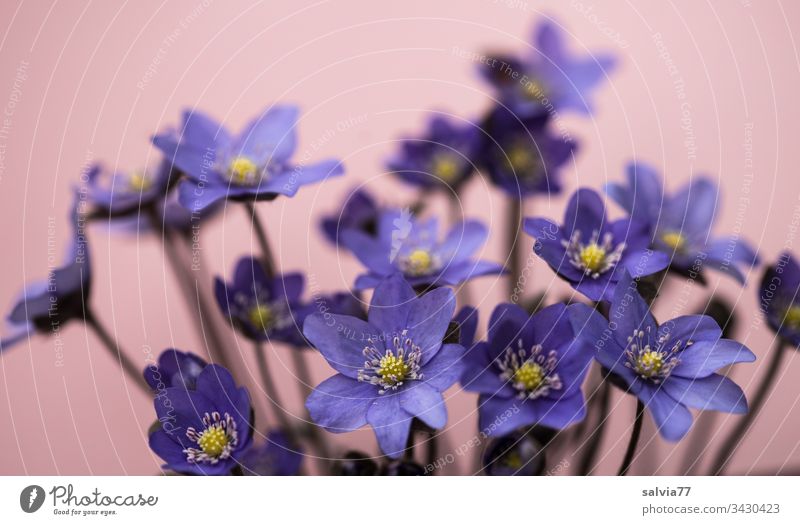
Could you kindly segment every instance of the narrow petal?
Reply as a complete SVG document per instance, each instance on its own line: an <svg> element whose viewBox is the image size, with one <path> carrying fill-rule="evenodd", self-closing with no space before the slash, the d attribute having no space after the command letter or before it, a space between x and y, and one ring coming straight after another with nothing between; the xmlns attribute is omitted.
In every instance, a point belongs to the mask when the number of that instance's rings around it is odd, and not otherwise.
<svg viewBox="0 0 800 525"><path fill-rule="evenodd" d="M464 358L465 350L461 345L455 344L444 344L436 354L423 368L423 381L438 390L443 392L457 382L463 374L465 367Z"/></svg>
<svg viewBox="0 0 800 525"><path fill-rule="evenodd" d="M744 393L733 381L721 375L714 374L707 377L693 379L671 376L662 384L662 390L679 403L686 406L702 410L713 410L739 414L747 413L747 403Z"/></svg>
<svg viewBox="0 0 800 525"><path fill-rule="evenodd" d="M363 349L372 342L381 351L383 347L383 335L376 327L358 318L344 315L315 313L306 318L303 327L303 332L305 336L314 347L318 349L323 356L334 369L344 375L353 379L357 378L359 369L363 368L365 360Z"/></svg>
<svg viewBox="0 0 800 525"><path fill-rule="evenodd" d="M421 362L423 366L432 358L442 345L443 340L454 313L456 304L455 295L450 288L440 288L429 292L414 300L407 321L407 336L422 349L422 358Z"/></svg>
<svg viewBox="0 0 800 525"><path fill-rule="evenodd" d="M448 233L445 239L439 247L439 249L445 259L450 262L456 262L467 259L477 251L486 241L488 237L488 230L480 221L464 221L454 226Z"/></svg>
<svg viewBox="0 0 800 525"><path fill-rule="evenodd" d="M383 332L387 334L395 334L407 329L409 316L413 308L417 308L415 304L417 296L413 289L400 274L395 274L380 283L374 291L368 314L369 322Z"/></svg>
<svg viewBox="0 0 800 525"><path fill-rule="evenodd" d="M313 421L327 430L334 433L349 432L357 429L367 424L366 415L370 405L378 395L376 386L368 383L358 381L338 373L322 382L311 394L306 401L305 405Z"/></svg>
<svg viewBox="0 0 800 525"><path fill-rule="evenodd" d="M640 390L639 397L651 414L661 435L669 441L678 441L688 432L692 424L692 415L688 409L664 391L656 386L649 386Z"/></svg>
<svg viewBox="0 0 800 525"><path fill-rule="evenodd" d="M411 416L416 417L429 426L435 429L441 429L446 425L447 419L447 411L444 400L441 393L436 389L423 382L412 382L407 385L400 394L400 406Z"/></svg>
<svg viewBox="0 0 800 525"><path fill-rule="evenodd" d="M373 428L379 445L384 454L394 458L400 457L405 450L413 417L404 411L400 405L400 394L386 394L375 399L369 408L367 414L367 421Z"/></svg>

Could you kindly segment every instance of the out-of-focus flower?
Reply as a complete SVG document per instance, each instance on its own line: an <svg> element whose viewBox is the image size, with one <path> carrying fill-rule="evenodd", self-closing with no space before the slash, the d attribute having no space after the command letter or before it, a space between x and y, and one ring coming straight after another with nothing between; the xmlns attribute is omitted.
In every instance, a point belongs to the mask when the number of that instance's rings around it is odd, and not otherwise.
<svg viewBox="0 0 800 525"><path fill-rule="evenodd" d="M667 267L670 259L666 254L648 249L647 225L630 219L622 219L612 222L607 219L603 202L597 193L589 189L579 189L571 198L564 217L564 226L559 226L545 218L529 218L524 220L524 230L536 239L534 250L555 271L578 291L593 301L610 300L614 294L614 289L624 269L637 278L655 273Z"/></svg>
<svg viewBox="0 0 800 525"><path fill-rule="evenodd" d="M165 197L173 180L172 163L165 159L159 165L153 172L139 170L128 173L116 172L110 172L98 164L91 166L88 172L87 196L94 209L93 216L116 218L142 214L147 215L149 209L156 207Z"/></svg>
<svg viewBox="0 0 800 525"><path fill-rule="evenodd" d="M584 114L591 114L590 96L613 69L616 61L612 56L604 54L591 54L577 58L568 53L563 42L563 32L552 22L544 21L537 28L532 38L534 49L526 56L519 58L512 56L497 56L481 65L481 71L498 92L501 102L517 114L526 115L545 113L557 113L564 110L572 110Z"/></svg>
<svg viewBox="0 0 800 525"><path fill-rule="evenodd" d="M548 115L521 117L498 105L488 118L485 125L487 135L484 139L478 162L495 185L510 197L518 199L529 197L536 194L555 194L561 191L560 172L565 163L571 158L577 149L577 145L572 139L553 134L548 124L549 120Z"/></svg>
<svg viewBox="0 0 800 525"><path fill-rule="evenodd" d="M378 470L378 465L374 460L364 453L357 451L350 451L345 454L344 458L336 462L333 469L333 474L341 476L373 476L377 474Z"/></svg>
<svg viewBox="0 0 800 525"><path fill-rule="evenodd" d="M700 315L681 316L658 325L650 312L646 303L638 294L635 283L627 272L623 272L612 301L608 320L588 305L574 304L568 308L576 335L595 348L595 357L612 375L613 380L639 399L650 412L662 436L673 441L681 439L691 427L693 417L688 408L722 411L739 414L747 412L747 403L743 392L733 381L715 372L719 369L735 363L755 361L755 355L741 343L722 338L722 331L712 318Z"/></svg>
<svg viewBox="0 0 800 525"><path fill-rule="evenodd" d="M25 286L19 298L13 306L7 318L10 334L0 341L1 352L35 332L49 334L58 331L69 321L75 319L84 319L90 295L92 279L91 272L90 255L84 230L86 223L86 218L79 196L76 194L70 217L72 233L69 243L68 253L63 265L51 271L46 280L34 282Z"/></svg>
<svg viewBox="0 0 800 525"><path fill-rule="evenodd" d="M647 224L652 247L670 256L672 268L682 273L699 271L704 268L710 268L729 274L743 284L745 279L740 267L748 268L758 264L758 258L754 249L745 241L736 236L712 238L711 233L717 210L719 189L715 183L706 177L697 177L674 194L669 195L664 193L660 175L650 166L640 163L633 163L627 167L627 184L611 183L605 186L607 194L630 214L636 224Z"/></svg>
<svg viewBox="0 0 800 525"><path fill-rule="evenodd" d="M184 352L174 349L167 349L161 353L157 362L144 369L144 379L154 392L162 392L165 388L176 387L182 387L191 390L195 389L197 379L200 374L207 364L202 358L190 352Z"/></svg>
<svg viewBox="0 0 800 525"><path fill-rule="evenodd" d="M340 236L343 231L350 229L362 232L367 235L374 235L377 229L377 223L381 210L371 195L366 190L356 189L346 199L344 206L339 214L334 214L324 217L321 222L321 227L325 236L331 243L338 245L340 241Z"/></svg>
<svg viewBox="0 0 800 525"><path fill-rule="evenodd" d="M486 474L492 476L537 476L543 474L545 467L545 449L540 442L533 437L529 432L515 432L515 433L491 440L488 445L483 456L483 469Z"/></svg>
<svg viewBox="0 0 800 525"><path fill-rule="evenodd" d="M249 394L245 388L237 387L229 371L218 365L207 365L197 378L195 390L178 387L169 387L154 399L154 405L160 427L149 435L150 448L166 462L162 468L186 474L225 475L240 463L241 458L250 445L252 437L252 428L249 421L251 409Z"/></svg>
<svg viewBox="0 0 800 525"><path fill-rule="evenodd" d="M540 425L555 429L562 429L585 418L585 405L581 387L592 360L591 348L574 336L565 305L558 304L547 307L530 317L521 307L511 304L501 304L493 311L489 324L487 341L479 343L470 349L465 360L466 369L461 381L465 389L479 393L479 426L488 436L504 436L522 427Z"/></svg>
<svg viewBox="0 0 800 525"><path fill-rule="evenodd" d="M272 276L267 275L258 259L250 257L242 257L238 262L235 268L232 282L227 283L220 277L215 278L214 288L217 301L220 308L238 330L249 339L256 341L265 341L270 340L283 342L298 346L305 346L305 341L300 330L307 311L301 300L304 284L303 274L296 273Z"/></svg>
<svg viewBox="0 0 800 525"><path fill-rule="evenodd" d="M792 254L785 252L779 258L776 263L768 268L763 275L759 289L759 305L766 318L769 325L773 330L787 341L796 346L800 345L800 266Z"/></svg>
<svg viewBox="0 0 800 525"><path fill-rule="evenodd" d="M478 310L470 306L463 306L458 312L452 320L458 327L459 332L458 343L466 348L470 348L475 342L475 336L477 331L478 317Z"/></svg>
<svg viewBox="0 0 800 525"><path fill-rule="evenodd" d="M244 454L241 460L243 473L247 475L270 476L294 476L299 474L303 456L302 451L296 448L282 431L273 431L268 433L266 440L263 444L251 446Z"/></svg>
<svg viewBox="0 0 800 525"><path fill-rule="evenodd" d="M430 120L427 132L420 138L404 139L400 144L400 151L388 161L388 169L393 172L405 182L425 189L450 188L455 191L474 171L474 160L480 141L480 130L474 123L458 124L441 116L436 116Z"/></svg>
<svg viewBox="0 0 800 525"><path fill-rule="evenodd" d="M343 173L342 164L336 160L326 160L313 165L292 164L290 160L296 148L296 127L298 111L294 106L274 105L250 122L238 136L234 137L220 124L198 111L185 111L178 141L172 132L154 137L153 142L188 178L179 184L179 199L182 205L191 211L198 212L224 199L240 201L271 200L279 195L294 196L300 187Z"/></svg>
<svg viewBox="0 0 800 525"><path fill-rule="evenodd" d="M358 276L354 287L359 290L373 288L385 278L396 273L402 273L412 286L430 285L434 286L455 285L480 276L502 274L502 265L473 259L473 255L486 241L488 234L486 227L478 221L465 221L454 226L443 240L438 240L438 222L435 218L425 221L416 218L407 210L385 211L380 217L377 235L372 237L358 231L350 230L342 232L340 239L368 269L368 273Z"/></svg>
<svg viewBox="0 0 800 525"><path fill-rule="evenodd" d="M415 462L406 460L397 460L389 463L384 466L381 472L381 475L386 476L423 476L427 475L425 468L421 465Z"/></svg>
<svg viewBox="0 0 800 525"><path fill-rule="evenodd" d="M413 418L417 418L431 428L440 429L446 424L447 412L442 393L457 381L462 371L461 359L465 349L460 345L442 343L455 308L455 297L451 289L439 288L418 297L410 285L398 274L381 283L374 292L366 321L347 316L335 315L328 319L318 314L309 315L304 326L304 334L338 373L319 385L306 402L311 418L327 430L338 433L353 431L367 424L372 426L382 451L392 457L399 457L405 449Z"/></svg>

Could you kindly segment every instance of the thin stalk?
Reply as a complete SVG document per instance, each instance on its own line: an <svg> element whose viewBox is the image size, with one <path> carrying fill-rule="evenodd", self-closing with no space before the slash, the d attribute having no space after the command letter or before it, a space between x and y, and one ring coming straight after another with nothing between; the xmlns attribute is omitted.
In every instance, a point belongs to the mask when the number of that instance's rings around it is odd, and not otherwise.
<svg viewBox="0 0 800 525"><path fill-rule="evenodd" d="M437 461L438 449L438 432L434 429L427 441L426 462L426 466L434 465ZM434 474L436 470L434 468L433 472Z"/></svg>
<svg viewBox="0 0 800 525"><path fill-rule="evenodd" d="M627 475L633 461L638 444L641 435L643 419L643 415L645 407L643 402L637 399L637 406L635 419L629 443L622 463L618 472L618 476L623 476Z"/></svg>
<svg viewBox="0 0 800 525"><path fill-rule="evenodd" d="M257 360L259 371L264 389L271 404L278 423L286 433L292 435L293 430L286 414L285 405L280 399L280 395L270 375L265 346L257 340L254 344L254 348Z"/></svg>
<svg viewBox="0 0 800 525"><path fill-rule="evenodd" d="M311 384L311 376L305 358L303 348L291 347L290 352L291 355L303 406L313 390ZM325 461L331 457L324 437L320 431L320 427L313 423L307 425L309 429L309 438L311 442Z"/></svg>
<svg viewBox="0 0 800 525"><path fill-rule="evenodd" d="M116 340L111 334L99 321L92 311L86 311L84 318L85 324L91 328L109 352L112 358L118 361L122 369L136 385L142 389L145 393L150 394L150 389L143 377L143 368L140 370L138 366L121 350L120 346Z"/></svg>
<svg viewBox="0 0 800 525"><path fill-rule="evenodd" d="M716 456L709 474L714 475L722 475L728 463L732 458L742 440L763 406L769 393L774 386L775 379L782 366L784 358L787 353L785 343L779 338L774 347L767 371L751 401L748 413L742 417L734 428L729 434L727 439L722 446Z"/></svg>
<svg viewBox="0 0 800 525"><path fill-rule="evenodd" d="M453 193L448 197L450 220L450 226L454 227L462 221L462 216L460 202L457 193ZM460 305L465 306L471 304L472 300L469 285L469 281L468 281L461 284L457 289L457 298Z"/></svg>
<svg viewBox="0 0 800 525"><path fill-rule="evenodd" d="M604 379L599 387L598 410L599 419L597 426L590 437L586 447L586 451L581 459L578 472L584 476L589 475L592 471L598 453L601 447L605 432L606 427L606 423L609 418L609 412L611 401L611 393L612 389L610 383Z"/></svg>
<svg viewBox="0 0 800 525"><path fill-rule="evenodd" d="M509 199L507 233L507 253L508 259L507 266L509 277L509 282L508 293L511 298L515 293L515 289L518 284L521 271L519 256L520 239L519 238L520 226L522 218L522 200L513 197Z"/></svg>
<svg viewBox="0 0 800 525"><path fill-rule="evenodd" d="M265 271L270 278L276 276L276 266L273 254L269 244L266 231L260 219L252 202L246 202L245 206L251 220L262 255L261 259Z"/></svg>

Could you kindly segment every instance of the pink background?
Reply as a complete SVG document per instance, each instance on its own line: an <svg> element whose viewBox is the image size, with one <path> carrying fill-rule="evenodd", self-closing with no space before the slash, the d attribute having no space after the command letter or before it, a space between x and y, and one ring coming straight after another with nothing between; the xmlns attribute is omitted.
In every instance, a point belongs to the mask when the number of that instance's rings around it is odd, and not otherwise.
<svg viewBox="0 0 800 525"><path fill-rule="evenodd" d="M383 162L398 137L417 131L433 109L464 118L478 117L489 105L491 93L475 72L475 64L453 51L523 50L538 17L553 17L570 35L570 48L616 53L621 65L594 97L596 112L592 119L564 116L564 125L582 146L576 162L565 171L567 194L579 185L600 186L605 180L619 180L625 163L634 156L664 168L671 189L685 182L693 171L711 174L723 187L718 232L736 232L752 241L767 261L794 243L800 207L799 150L800 122L798 55L795 38L800 28L800 5L794 2L577 2L573 1L227 2L3 2L0 6L0 103L5 109L7 134L0 135L3 248L0 300L9 306L24 282L47 275L48 240L55 240L59 260L67 234L68 193L86 162L101 160L124 171L157 161L147 139L157 130L177 124L182 107L199 106L234 129L276 99L302 105L300 156L344 158L347 176L302 189L296 198L258 205L283 269L309 271L318 292L347 288L361 268L351 257L332 248L317 234L319 216L337 210L347 189L363 182L387 204L404 204L414 193L383 173ZM64 367L55 366L57 341L39 336L0 355L0 474L154 474L160 462L148 449L145 432L154 418L151 402L128 384L93 335L76 322L61 332ZM156 355L167 346L193 351L201 346L156 239L109 235L106 226L94 225L89 234L95 266L93 303L133 358L143 365L147 350ZM793 355L765 410L737 456L730 473L759 472L800 466L800 389L791 378L800 373L800 361ZM202 229L202 248L208 270L193 275L207 286L212 274L229 274L236 259L254 249L244 213L238 204ZM763 357L774 340L755 312L755 271L746 289L710 273L709 289L739 303L742 318L738 337ZM505 202L480 179L472 180L463 199L466 215L487 220L493 235L482 256L499 261L502 247ZM599 473L614 472L626 445L635 402L618 395ZM453 448L470 440L476 431L475 397L452 388L447 439ZM686 445L675 446L654 438L648 418L645 436L649 443L637 466L668 474L682 471L680 456ZM656 310L661 318L695 311L706 295L675 279ZM504 279L484 278L472 283L472 295L481 302L483 322L507 289ZM566 290L547 267L535 261L526 292ZM274 348L273 361L296 413L300 414L286 348ZM750 393L764 368L761 360L734 368L734 378ZM563 212L566 195L527 203L538 213L559 219ZM370 430L330 438L341 446L375 447ZM721 414L704 437L711 448L735 418ZM318 382L332 373L320 357L308 353ZM231 351L248 357L252 347L228 334ZM238 375L246 380L257 375L249 359ZM463 461L450 472L469 470ZM55 237L47 228L55 219Z"/></svg>

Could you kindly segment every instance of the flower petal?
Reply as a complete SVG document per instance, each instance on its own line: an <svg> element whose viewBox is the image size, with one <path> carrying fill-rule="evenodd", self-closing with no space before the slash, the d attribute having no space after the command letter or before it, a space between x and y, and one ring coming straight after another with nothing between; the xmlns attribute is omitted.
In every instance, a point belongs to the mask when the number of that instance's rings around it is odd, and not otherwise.
<svg viewBox="0 0 800 525"><path fill-rule="evenodd" d="M366 424L366 414L372 402L378 395L376 386L365 382L361 382L341 374L337 374L322 382L309 396L305 404L313 421L327 430L335 433L348 432L358 429Z"/></svg>
<svg viewBox="0 0 800 525"><path fill-rule="evenodd" d="M384 335L373 325L355 317L343 315L315 313L306 317L303 327L303 333L309 341L323 356L334 369L344 375L353 379L357 378L359 369L363 368L365 360L363 351L371 339L378 350L382 350Z"/></svg>
<svg viewBox="0 0 800 525"><path fill-rule="evenodd" d="M400 395L388 393L375 399L369 408L367 414L367 421L373 428L379 445L383 453L393 458L399 457L405 451L413 417L407 414L400 406Z"/></svg>
<svg viewBox="0 0 800 525"><path fill-rule="evenodd" d="M423 382L412 382L405 387L400 394L400 406L410 415L419 419L427 425L435 429L441 429L446 425L447 419L447 411L444 400L440 391Z"/></svg>
<svg viewBox="0 0 800 525"><path fill-rule="evenodd" d="M722 375L714 374L707 377L693 379L674 376L670 376L661 386L663 390L679 403L686 406L702 410L714 410L738 414L743 414L747 412L747 403L744 392L733 381Z"/></svg>

